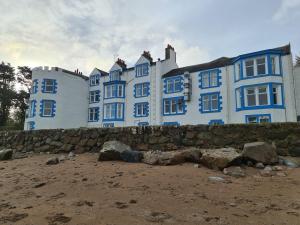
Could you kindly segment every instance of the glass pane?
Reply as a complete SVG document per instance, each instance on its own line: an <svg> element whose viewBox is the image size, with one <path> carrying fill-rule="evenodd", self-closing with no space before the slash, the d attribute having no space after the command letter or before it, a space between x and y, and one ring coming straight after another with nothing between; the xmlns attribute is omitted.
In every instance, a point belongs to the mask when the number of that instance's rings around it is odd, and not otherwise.
<svg viewBox="0 0 300 225"><path fill-rule="evenodd" d="M176 79L175 82L175 92L180 91L181 87L181 80L180 79Z"/></svg>
<svg viewBox="0 0 300 225"><path fill-rule="evenodd" d="M257 117L255 116L249 116L248 119L248 123L257 123Z"/></svg>
<svg viewBox="0 0 300 225"><path fill-rule="evenodd" d="M269 122L269 116L260 116L259 119L260 124L261 123L265 123Z"/></svg>
<svg viewBox="0 0 300 225"><path fill-rule="evenodd" d="M183 112L183 99L178 99L178 112L181 113Z"/></svg>
<svg viewBox="0 0 300 225"><path fill-rule="evenodd" d="M250 77L253 76L254 76L254 62L253 60L249 60L245 62L246 66L246 76Z"/></svg>
<svg viewBox="0 0 300 225"><path fill-rule="evenodd" d="M260 87L259 89L258 87L259 97L259 105L266 105L268 104L268 100L267 89L266 87Z"/></svg>
<svg viewBox="0 0 300 225"><path fill-rule="evenodd" d="M147 84L143 84L143 90L142 95L145 96L147 95L148 89L148 85Z"/></svg>
<svg viewBox="0 0 300 225"><path fill-rule="evenodd" d="M209 75L210 74L206 73L202 75L202 87L205 88L209 87Z"/></svg>
<svg viewBox="0 0 300 225"><path fill-rule="evenodd" d="M218 96L216 95L212 95L211 98L211 110L217 110L218 108Z"/></svg>
<svg viewBox="0 0 300 225"><path fill-rule="evenodd" d="M171 113L176 113L176 106L177 108L176 100L171 100Z"/></svg>
<svg viewBox="0 0 300 225"><path fill-rule="evenodd" d="M203 96L203 111L209 111L210 110L209 97L210 96Z"/></svg>
<svg viewBox="0 0 300 225"><path fill-rule="evenodd" d="M265 63L265 58L261 58L256 60L257 66L257 71L258 75L266 74Z"/></svg>
<svg viewBox="0 0 300 225"><path fill-rule="evenodd" d="M211 86L213 87L218 85L218 77L216 72L211 72Z"/></svg>
<svg viewBox="0 0 300 225"><path fill-rule="evenodd" d="M271 73L274 74L276 74L276 64L275 57L271 57L271 63L272 69Z"/></svg>
<svg viewBox="0 0 300 225"><path fill-rule="evenodd" d="M170 113L170 101L169 100L165 100L165 113L168 114Z"/></svg>
<svg viewBox="0 0 300 225"><path fill-rule="evenodd" d="M273 87L272 89L273 93L273 102L275 105L278 104L278 100L277 87Z"/></svg>
<svg viewBox="0 0 300 225"><path fill-rule="evenodd" d="M253 89L247 89L247 100L248 106L254 106L256 105L256 101L255 90Z"/></svg>

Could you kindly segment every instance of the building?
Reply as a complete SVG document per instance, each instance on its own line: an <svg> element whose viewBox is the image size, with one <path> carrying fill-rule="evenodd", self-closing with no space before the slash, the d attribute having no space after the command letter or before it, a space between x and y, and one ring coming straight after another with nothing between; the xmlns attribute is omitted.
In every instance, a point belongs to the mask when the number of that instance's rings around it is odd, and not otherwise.
<svg viewBox="0 0 300 225"><path fill-rule="evenodd" d="M128 68L123 60L118 59L108 73L96 68L92 72L88 78L77 71L73 72L55 67L50 69L40 67L33 69L33 83L25 126L26 130L35 129L93 127L111 127L161 125L217 124L277 122L294 122L300 114L300 90L295 88L300 86L300 68L297 77L294 71L290 45L241 55L231 58L223 57L207 63L178 68L176 61L176 51L169 44L165 50L165 60L153 61L149 52L144 51L133 67Z"/></svg>

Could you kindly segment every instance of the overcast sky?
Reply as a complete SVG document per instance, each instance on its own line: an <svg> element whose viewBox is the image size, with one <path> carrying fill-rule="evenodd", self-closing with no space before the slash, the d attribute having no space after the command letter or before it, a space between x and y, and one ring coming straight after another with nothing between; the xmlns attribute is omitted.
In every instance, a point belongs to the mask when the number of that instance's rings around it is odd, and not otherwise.
<svg viewBox="0 0 300 225"><path fill-rule="evenodd" d="M175 47L179 66L184 66L206 62L222 56L234 56L244 53L281 46L291 42L293 54L300 54L300 0L166 0L42 0L0 0L0 61L9 62L14 66L25 65L32 66L57 66L74 71L77 67L87 75L95 67L105 70L109 70L117 56L125 60L128 65L132 67L144 50L149 50L154 59L164 58L164 49L168 43Z"/></svg>

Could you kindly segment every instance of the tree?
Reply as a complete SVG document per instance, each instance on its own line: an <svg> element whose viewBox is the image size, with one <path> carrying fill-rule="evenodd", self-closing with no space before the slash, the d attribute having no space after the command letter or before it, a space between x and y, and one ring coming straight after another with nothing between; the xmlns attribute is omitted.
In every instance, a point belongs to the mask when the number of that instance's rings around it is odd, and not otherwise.
<svg viewBox="0 0 300 225"><path fill-rule="evenodd" d="M5 126L7 123L11 109L14 104L14 100L16 96L16 93L14 88L15 78L15 71L13 67L9 64L5 64L3 61L0 65L0 126Z"/></svg>

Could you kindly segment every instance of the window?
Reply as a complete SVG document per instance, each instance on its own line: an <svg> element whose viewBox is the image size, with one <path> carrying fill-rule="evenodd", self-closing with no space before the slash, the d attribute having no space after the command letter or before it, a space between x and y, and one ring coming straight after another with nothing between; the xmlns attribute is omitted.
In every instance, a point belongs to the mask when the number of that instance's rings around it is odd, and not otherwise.
<svg viewBox="0 0 300 225"><path fill-rule="evenodd" d="M117 71L111 71L110 74L110 80L112 81L116 81L120 80L120 75L121 71L119 70L115 70Z"/></svg>
<svg viewBox="0 0 300 225"><path fill-rule="evenodd" d="M33 80L30 91L30 94L36 94L38 90L38 80L36 79L34 80Z"/></svg>
<svg viewBox="0 0 300 225"><path fill-rule="evenodd" d="M107 99L108 98L123 98L125 94L125 83L120 84L118 83L116 84L105 84L105 93L104 91L105 95L104 97Z"/></svg>
<svg viewBox="0 0 300 225"><path fill-rule="evenodd" d="M99 85L100 81L100 75L98 74L96 75L94 75L90 76L90 86L94 86Z"/></svg>
<svg viewBox="0 0 300 225"><path fill-rule="evenodd" d="M30 118L34 117L36 112L36 100L30 100L28 104L28 110L27 117Z"/></svg>
<svg viewBox="0 0 300 225"><path fill-rule="evenodd" d="M249 77L253 77L254 75L254 60L248 60L245 62L246 70L246 76Z"/></svg>
<svg viewBox="0 0 300 225"><path fill-rule="evenodd" d="M164 122L163 125L166 126L179 126L181 125L177 122Z"/></svg>
<svg viewBox="0 0 300 225"><path fill-rule="evenodd" d="M150 83L148 82L144 83L135 84L135 95L134 95L136 98L149 96L150 94Z"/></svg>
<svg viewBox="0 0 300 225"><path fill-rule="evenodd" d="M136 77L147 76L149 73L149 66L146 62L145 64L137 65L135 69L136 71Z"/></svg>
<svg viewBox="0 0 300 225"><path fill-rule="evenodd" d="M41 106L40 108L41 112L40 116L43 117L54 117L55 115L55 110L56 104L54 100L42 100L41 102Z"/></svg>
<svg viewBox="0 0 300 225"><path fill-rule="evenodd" d="M134 116L137 117L147 117L149 114L149 104L148 102L144 102L142 103L136 103L134 107Z"/></svg>
<svg viewBox="0 0 300 225"><path fill-rule="evenodd" d="M35 128L35 122L33 121L29 121L31 122L27 122L27 130L34 130Z"/></svg>
<svg viewBox="0 0 300 225"><path fill-rule="evenodd" d="M246 91L247 99L246 106L260 106L267 105L269 104L268 99L268 97L267 86L259 86L255 87L247 88Z"/></svg>
<svg viewBox="0 0 300 225"><path fill-rule="evenodd" d="M98 90L94 91L90 91L90 103L96 103L100 101L100 91Z"/></svg>
<svg viewBox="0 0 300 225"><path fill-rule="evenodd" d="M103 123L103 127L106 128L113 128L114 127L114 123Z"/></svg>
<svg viewBox="0 0 300 225"><path fill-rule="evenodd" d="M273 100L273 104L277 105L278 103L278 87L273 87L272 90Z"/></svg>
<svg viewBox="0 0 300 225"><path fill-rule="evenodd" d="M166 94L180 92L183 90L183 78L181 77L176 77L172 78L168 78L164 80L165 84L165 92Z"/></svg>
<svg viewBox="0 0 300 225"><path fill-rule="evenodd" d="M224 123L224 121L220 119L218 120L210 120L208 124L209 125L223 125Z"/></svg>
<svg viewBox="0 0 300 225"><path fill-rule="evenodd" d="M124 103L107 103L109 104L104 104L104 121L107 120L123 120L124 118Z"/></svg>
<svg viewBox="0 0 300 225"><path fill-rule="evenodd" d="M260 123L266 123L271 122L271 115L269 114L263 114L259 115L246 115L246 123L253 123L251 124Z"/></svg>
<svg viewBox="0 0 300 225"><path fill-rule="evenodd" d="M273 55L271 58L270 56L271 62L271 74L276 74L276 59Z"/></svg>
<svg viewBox="0 0 300 225"><path fill-rule="evenodd" d="M257 75L262 75L266 74L266 67L265 58L258 58L257 60L256 58L257 71Z"/></svg>
<svg viewBox="0 0 300 225"><path fill-rule="evenodd" d="M42 85L42 92L45 93L56 93L57 85L57 84L56 80L52 79L44 79Z"/></svg>
<svg viewBox="0 0 300 225"><path fill-rule="evenodd" d="M200 76L200 88L207 88L216 87L220 86L219 79L219 75L220 71L218 70L211 70L213 71L201 72L199 76Z"/></svg>
<svg viewBox="0 0 300 225"><path fill-rule="evenodd" d="M211 112L219 112L221 111L221 107L220 96L219 92L214 93L202 94L201 97L200 101L201 103L200 108L202 113Z"/></svg>
<svg viewBox="0 0 300 225"><path fill-rule="evenodd" d="M239 88L237 89L236 90L236 108L241 108L242 104L242 96L241 89Z"/></svg>
<svg viewBox="0 0 300 225"><path fill-rule="evenodd" d="M164 111L164 115L172 115L185 114L185 105L184 98L182 97L174 97L176 98L172 98L164 99L163 102L164 108L163 106Z"/></svg>
<svg viewBox="0 0 300 225"><path fill-rule="evenodd" d="M99 119L99 107L92 107L94 108L89 108L88 117L88 122L97 122Z"/></svg>

